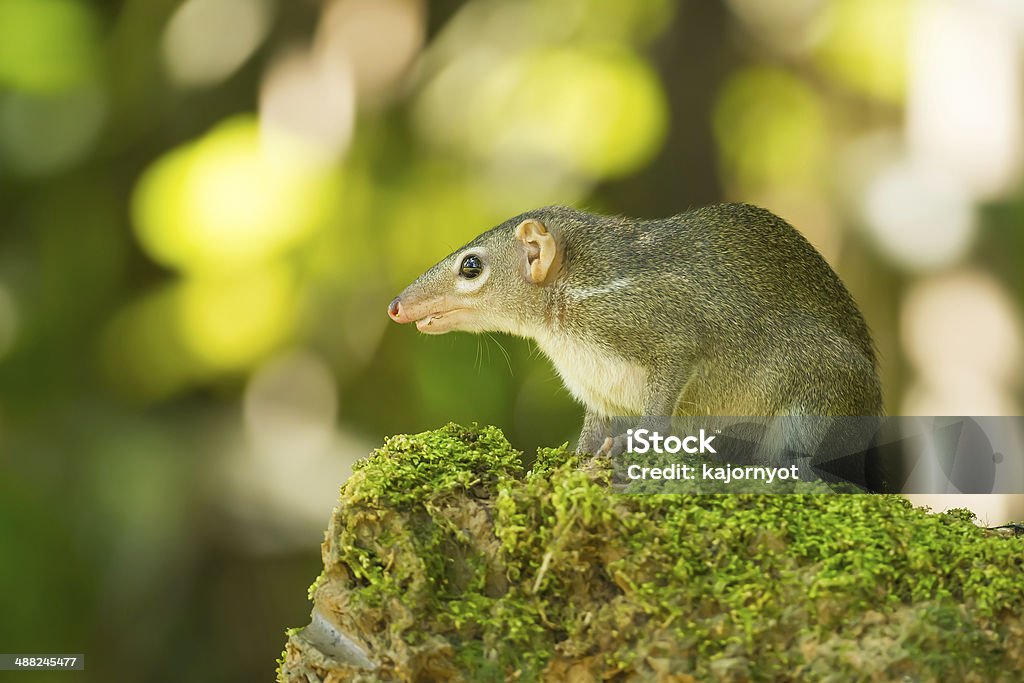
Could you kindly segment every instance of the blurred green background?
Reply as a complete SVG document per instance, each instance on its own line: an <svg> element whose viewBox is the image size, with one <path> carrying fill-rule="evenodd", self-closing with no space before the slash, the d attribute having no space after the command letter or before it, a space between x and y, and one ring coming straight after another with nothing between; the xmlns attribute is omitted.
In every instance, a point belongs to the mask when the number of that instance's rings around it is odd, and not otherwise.
<svg viewBox="0 0 1024 683"><path fill-rule="evenodd" d="M556 202L638 217L664 216L724 199L756 202L789 219L828 257L861 304L879 342L888 410L895 414L1020 414L1024 227L1024 4L994 0L689 0L439 0L124 0L0 0L0 652L87 653L85 674L32 674L32 680L245 681L271 679L286 627L306 623L305 588L319 572L321 531L350 465L388 434L424 430L450 421L495 423L523 450L573 439L582 416L544 359L522 340L464 335L429 338L388 322L385 305L416 275L479 232L528 208Z"/></svg>

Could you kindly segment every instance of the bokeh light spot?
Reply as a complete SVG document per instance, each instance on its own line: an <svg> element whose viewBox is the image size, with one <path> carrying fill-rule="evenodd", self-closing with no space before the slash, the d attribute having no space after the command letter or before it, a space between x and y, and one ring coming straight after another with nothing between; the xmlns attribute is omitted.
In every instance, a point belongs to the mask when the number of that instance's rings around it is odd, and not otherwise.
<svg viewBox="0 0 1024 683"><path fill-rule="evenodd" d="M987 198L999 195L1017 186L1024 161L1024 43L1024 26L1014 25L1008 4L961 2L917 2L910 51L911 78L908 89L906 127L909 144L914 154L927 158L959 176L973 197Z"/></svg>
<svg viewBox="0 0 1024 683"><path fill-rule="evenodd" d="M648 162L662 141L667 128L667 106L660 82L647 64L629 52L578 48L562 48L527 52L497 63L494 72L483 72L468 65L452 64L426 88L419 104L419 122L423 134L437 141L453 141L473 156L500 163L520 158L554 165L595 179L628 174Z"/></svg>
<svg viewBox="0 0 1024 683"><path fill-rule="evenodd" d="M250 272L236 274L228 278L212 277L196 277L183 282L179 293L178 310L181 339L185 348L199 363L217 371L230 371L248 367L285 342L293 331L299 312L298 292L293 277L284 268L267 266Z"/></svg>
<svg viewBox="0 0 1024 683"><path fill-rule="evenodd" d="M260 447L279 452L309 451L314 452L328 448L333 436L338 403L334 380L329 367L320 357L308 351L292 351L272 358L261 366L249 380L244 397L244 414L246 433Z"/></svg>
<svg viewBox="0 0 1024 683"><path fill-rule="evenodd" d="M897 161L881 169L868 184L862 203L866 226L880 248L895 262L912 269L935 268L952 263L965 255L976 230L976 217L968 194L960 178L949 173L940 165L926 163L922 160L911 158Z"/></svg>
<svg viewBox="0 0 1024 683"><path fill-rule="evenodd" d="M102 128L106 115L107 105L103 94L96 86L84 86L53 93L16 92L0 97L0 162L17 173L27 176L45 175L63 170L82 158L91 150Z"/></svg>
<svg viewBox="0 0 1024 683"><path fill-rule="evenodd" d="M741 71L726 82L719 96L713 116L715 138L722 154L725 168L731 180L748 192L768 186L814 183L820 176L827 140L827 125L822 105L816 93L795 76L777 69L758 67Z"/></svg>
<svg viewBox="0 0 1024 683"><path fill-rule="evenodd" d="M824 70L838 80L858 91L884 101L899 102L904 94L907 75L907 53L911 20L911 0L835 0L826 6L821 18L823 38L817 49L817 56Z"/></svg>
<svg viewBox="0 0 1024 683"><path fill-rule="evenodd" d="M134 227L145 251L155 260L180 270L195 272L222 271L261 262L296 245L321 223L330 208L330 181L334 176L321 167L303 163L305 148L292 148L287 140L278 140L279 145L289 146L293 154L267 153L256 122L250 117L239 117L223 123L197 142L177 148L155 162L140 179L133 198Z"/></svg>
<svg viewBox="0 0 1024 683"><path fill-rule="evenodd" d="M347 149L355 125L355 87L349 63L343 59L336 60L314 53L294 51L275 61L265 77L260 90L260 122L266 144L276 147L280 143L301 149L311 162L328 165L340 159Z"/></svg>
<svg viewBox="0 0 1024 683"><path fill-rule="evenodd" d="M193 384L251 367L290 339L300 314L299 290L294 278L284 267L270 265L244 272L222 276L196 276L160 287L126 306L113 317L101 337L99 362L107 381L120 395L143 402L161 400Z"/></svg>
<svg viewBox="0 0 1024 683"><path fill-rule="evenodd" d="M206 86L214 84L229 76L247 60L263 41L270 26L272 15L272 4L267 0L189 0L178 7L168 24L164 33L162 51L164 63L171 77L180 84L191 86Z"/></svg>
<svg viewBox="0 0 1024 683"><path fill-rule="evenodd" d="M165 398L184 386L196 374L196 366L181 343L177 323L177 287L168 285L144 295L118 311L106 326L101 336L99 348L99 364L107 384L123 397L138 401L153 401Z"/></svg>
<svg viewBox="0 0 1024 683"><path fill-rule="evenodd" d="M327 5L317 29L315 51L330 63L346 63L351 65L359 98L360 104L376 104L384 101L391 95L423 45L425 34L425 10L423 0L335 0Z"/></svg>
<svg viewBox="0 0 1024 683"><path fill-rule="evenodd" d="M76 0L0 0L0 84L31 91L55 91L74 85L93 76L98 63L98 29L96 20L88 5Z"/></svg>
<svg viewBox="0 0 1024 683"><path fill-rule="evenodd" d="M955 384L956 378L966 374L988 383L1007 383L1020 380L1019 369L1024 353L1020 318L1008 293L989 275L980 271L966 270L926 278L914 284L905 296L900 323L904 350L917 372L936 385Z"/></svg>

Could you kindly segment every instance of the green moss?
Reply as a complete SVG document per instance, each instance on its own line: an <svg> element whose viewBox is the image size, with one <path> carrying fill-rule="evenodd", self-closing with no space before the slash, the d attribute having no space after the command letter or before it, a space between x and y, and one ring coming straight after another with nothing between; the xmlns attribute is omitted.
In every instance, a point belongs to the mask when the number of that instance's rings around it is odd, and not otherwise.
<svg viewBox="0 0 1024 683"><path fill-rule="evenodd" d="M307 599L312 600L314 595L320 584L324 579L324 572L321 572L307 590Z"/></svg>
<svg viewBox="0 0 1024 683"><path fill-rule="evenodd" d="M545 476L549 474L560 466L566 464L580 465L584 461L581 457L570 451L568 443L563 443L559 448L539 448L535 459L527 476Z"/></svg>
<svg viewBox="0 0 1024 683"><path fill-rule="evenodd" d="M935 515L893 496L781 495L620 496L609 489L610 471L596 463L581 464L565 447L541 450L529 473L498 429L449 425L435 432L393 438L360 464L344 486L327 535L324 574L311 588L316 605L378 662L377 680L562 680L581 669L600 679L683 674L714 680L872 679L1007 680L1024 665L1024 539L997 535L976 526L967 510ZM301 651L290 646L279 680L301 680Z"/></svg>
<svg viewBox="0 0 1024 683"><path fill-rule="evenodd" d="M400 435L392 437L369 457L356 463L353 468L354 474L345 485L343 496L354 505L364 500L399 507L409 504L416 505L427 499L455 491L469 491L475 488L492 486L503 478L518 476L522 469L519 452L512 449L500 431L494 427L477 428L475 424L469 429L450 423L441 429L412 436Z"/></svg>

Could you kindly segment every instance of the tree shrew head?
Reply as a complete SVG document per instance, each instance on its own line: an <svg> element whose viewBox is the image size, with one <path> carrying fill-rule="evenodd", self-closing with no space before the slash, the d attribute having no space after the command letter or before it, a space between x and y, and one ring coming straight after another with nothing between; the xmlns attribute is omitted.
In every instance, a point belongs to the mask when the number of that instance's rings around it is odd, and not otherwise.
<svg viewBox="0 0 1024 683"><path fill-rule="evenodd" d="M397 323L414 323L419 331L428 334L442 334L450 331L523 333L530 323L541 297L537 291L554 278L560 261L560 247L556 238L541 219L529 217L513 219L486 232L438 262L402 291L388 306L388 316Z"/></svg>

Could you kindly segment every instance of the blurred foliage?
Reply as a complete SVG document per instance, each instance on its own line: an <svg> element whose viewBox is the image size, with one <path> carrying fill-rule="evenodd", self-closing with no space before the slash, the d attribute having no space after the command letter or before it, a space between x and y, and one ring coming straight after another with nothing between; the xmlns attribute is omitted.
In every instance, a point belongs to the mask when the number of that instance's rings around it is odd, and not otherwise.
<svg viewBox="0 0 1024 683"><path fill-rule="evenodd" d="M726 171L741 187L752 191L776 184L811 184L822 176L827 137L827 122L823 104L808 84L785 70L762 67L754 67L738 73L722 88L713 121L714 130Z"/></svg>
<svg viewBox="0 0 1024 683"><path fill-rule="evenodd" d="M916 73L905 58L917 22L912 2L822 0L800 3L592 0L337 0L303 3L262 0L0 1L0 580L0 650L86 652L88 680L114 680L130 669L138 681L251 680L269 677L283 626L304 621L294 588L315 572L322 525L352 462L386 434L422 431L452 420L497 424L524 451L573 439L581 416L547 363L526 341L491 336L426 338L388 323L384 307L403 286L447 252L510 215L550 202L650 218L723 199L763 203L803 229L845 278L877 335L890 412L938 386L900 329L904 292L944 273L914 266L914 241L901 262L877 250L863 196L903 143L886 144L914 121L907 103ZM1017 266L1024 201L1017 177L1002 195L970 198L971 247L941 267L979 269L1010 288L1010 329L1018 329L1022 284ZM1008 369L994 385L1005 405L1019 405L1019 370ZM990 334L969 330L979 356L1012 357L992 351ZM927 337L957 333L954 316ZM877 211L908 215L908 207L881 204Z"/></svg>

